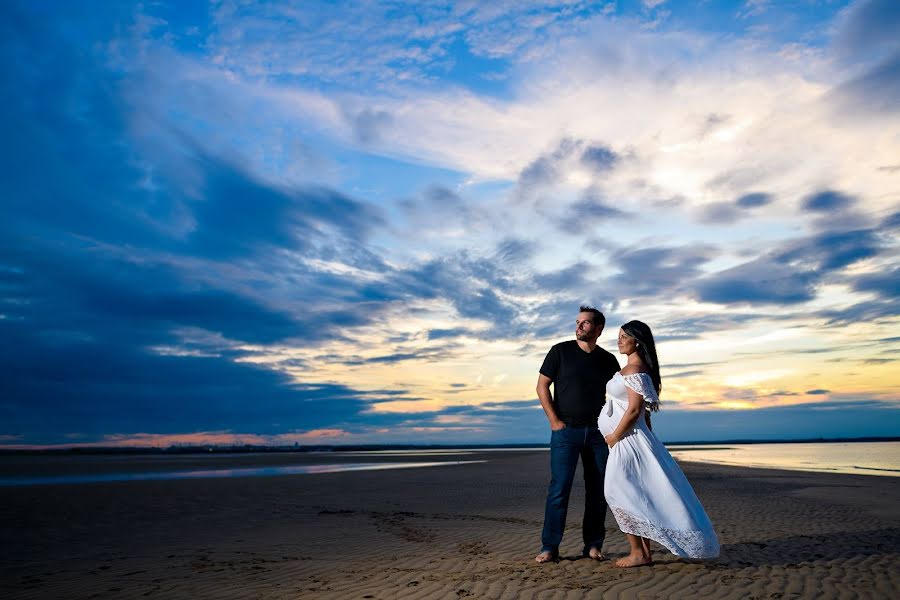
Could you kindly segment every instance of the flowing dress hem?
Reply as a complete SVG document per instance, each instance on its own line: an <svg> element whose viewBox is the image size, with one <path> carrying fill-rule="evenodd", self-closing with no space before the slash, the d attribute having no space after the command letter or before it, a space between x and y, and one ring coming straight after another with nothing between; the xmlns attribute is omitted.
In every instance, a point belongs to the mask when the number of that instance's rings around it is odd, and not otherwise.
<svg viewBox="0 0 900 600"><path fill-rule="evenodd" d="M717 541L714 536L710 536L701 531L683 531L660 527L617 506L609 506L622 532L654 540L664 546L673 554L681 558L704 559L718 557L720 549Z"/></svg>

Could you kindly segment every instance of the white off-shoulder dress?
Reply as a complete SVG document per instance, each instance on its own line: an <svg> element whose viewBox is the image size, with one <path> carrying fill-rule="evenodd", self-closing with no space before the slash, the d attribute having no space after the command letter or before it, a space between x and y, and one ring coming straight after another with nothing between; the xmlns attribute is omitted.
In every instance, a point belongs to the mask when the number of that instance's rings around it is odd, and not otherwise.
<svg viewBox="0 0 900 600"><path fill-rule="evenodd" d="M647 427L643 413L651 404L659 402L651 377L646 373L623 375L619 372L607 383L607 401L597 425L604 436L613 432L620 422L628 405L627 387L644 397L641 414L630 431L611 449L606 469L604 487L606 500L620 528L623 532L655 540L681 558L711 558L719 556L719 544L711 522L686 477L660 440Z"/></svg>

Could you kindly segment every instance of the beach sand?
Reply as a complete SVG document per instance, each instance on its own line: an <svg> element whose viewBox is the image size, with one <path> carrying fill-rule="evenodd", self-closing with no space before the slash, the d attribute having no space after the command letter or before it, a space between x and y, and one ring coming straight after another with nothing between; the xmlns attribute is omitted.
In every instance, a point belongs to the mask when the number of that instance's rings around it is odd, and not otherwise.
<svg viewBox="0 0 900 600"><path fill-rule="evenodd" d="M655 545L655 566L624 570L580 557L583 486L576 478L559 562L541 565L532 561L539 549L549 458L547 451L530 450L429 457L420 460L486 460L482 463L428 468L222 479L122 482L0 488L0 598L383 598L717 598L897 598L900 594L900 478L748 469L691 463L682 465L712 519L723 547L720 559L703 563L679 560ZM39 471L94 472L113 471L142 462L142 469L237 467L362 461L359 456L294 454L181 457L1 457L0 475ZM614 556L626 554L627 543L609 515L605 551Z"/></svg>

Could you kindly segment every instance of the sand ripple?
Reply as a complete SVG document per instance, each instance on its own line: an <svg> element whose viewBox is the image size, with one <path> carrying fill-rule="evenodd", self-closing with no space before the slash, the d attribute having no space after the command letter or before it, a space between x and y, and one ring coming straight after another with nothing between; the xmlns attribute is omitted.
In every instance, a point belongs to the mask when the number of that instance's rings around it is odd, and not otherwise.
<svg viewBox="0 0 900 600"><path fill-rule="evenodd" d="M708 598L744 600L750 598L891 598L900 587L900 486L892 478L750 470L708 465L686 465L686 471L716 526L723 548L720 560L702 563L679 560L657 547L655 566L624 570L580 557L580 521L584 495L576 482L560 562L536 565L547 476L547 452L486 453L487 463L432 469L206 481L142 482L7 490L0 504L0 598L214 598L443 599ZM613 555L625 554L628 545L609 517L605 550Z"/></svg>

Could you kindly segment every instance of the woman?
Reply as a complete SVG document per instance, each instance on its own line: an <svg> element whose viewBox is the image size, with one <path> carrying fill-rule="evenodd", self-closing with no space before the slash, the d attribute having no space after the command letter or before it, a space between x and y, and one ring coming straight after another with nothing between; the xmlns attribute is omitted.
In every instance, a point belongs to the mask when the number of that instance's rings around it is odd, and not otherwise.
<svg viewBox="0 0 900 600"><path fill-rule="evenodd" d="M654 340L649 327L640 321L631 321L621 327L618 337L618 352L627 355L627 365L607 383L607 402L599 421L599 427L610 449L604 484L606 500L630 546L630 554L614 563L618 567L634 567L653 563L648 540L653 539L681 558L713 558L719 555L719 544L711 523L685 476L659 439L650 430L644 418L644 410L658 411L661 382Z"/></svg>

